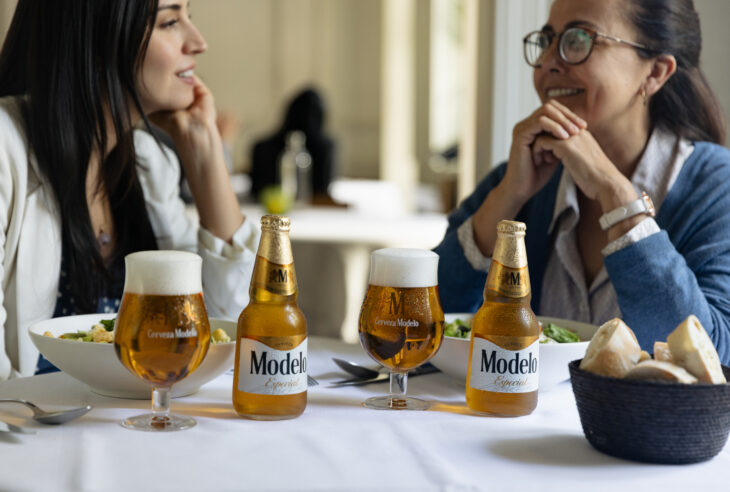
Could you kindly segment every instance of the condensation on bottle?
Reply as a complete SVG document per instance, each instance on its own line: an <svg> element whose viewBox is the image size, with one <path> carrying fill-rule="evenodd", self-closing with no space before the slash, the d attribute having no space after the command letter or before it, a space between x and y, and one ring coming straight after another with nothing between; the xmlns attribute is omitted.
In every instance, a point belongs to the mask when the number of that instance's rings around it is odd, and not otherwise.
<svg viewBox="0 0 730 492"><path fill-rule="evenodd" d="M497 225L497 238L484 291L484 302L473 318L469 360L467 370L466 400L469 408L477 412L505 416L519 416L531 413L537 405L539 367L539 323L530 306L531 292L525 244L526 227L524 223L504 220Z"/></svg>
<svg viewBox="0 0 730 492"><path fill-rule="evenodd" d="M243 310L238 321L232 398L235 411L242 417L258 420L279 420L297 417L305 410L307 399L307 327L306 320L297 303L298 292L292 252L289 236L290 221L287 217L268 215L261 218L261 237L249 290L250 302Z"/></svg>

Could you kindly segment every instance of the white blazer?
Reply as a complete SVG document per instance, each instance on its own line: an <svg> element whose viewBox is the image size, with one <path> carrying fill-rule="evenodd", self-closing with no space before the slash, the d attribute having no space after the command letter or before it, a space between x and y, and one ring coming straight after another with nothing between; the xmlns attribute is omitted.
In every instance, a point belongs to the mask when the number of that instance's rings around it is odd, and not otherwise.
<svg viewBox="0 0 730 492"><path fill-rule="evenodd" d="M61 260L61 230L59 210L53 193L46 179L39 170L36 158L29 148L17 98L0 98L0 277L3 281L0 296L0 380L34 374L39 354L29 336L28 329L33 323L52 317L57 299ZM248 290L259 238L259 228L246 219L229 244L200 227L185 214L185 205L179 197L180 172L178 160L170 149L162 150L149 133L137 129L135 133L135 148L139 162L138 171L149 217L159 248L197 251L203 258L203 284L206 306L210 316L235 319L248 302Z"/></svg>

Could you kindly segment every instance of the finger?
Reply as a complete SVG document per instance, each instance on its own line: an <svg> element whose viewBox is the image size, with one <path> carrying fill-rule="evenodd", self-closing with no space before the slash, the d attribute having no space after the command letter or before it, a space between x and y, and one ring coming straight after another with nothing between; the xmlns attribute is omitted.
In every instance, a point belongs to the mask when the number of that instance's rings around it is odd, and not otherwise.
<svg viewBox="0 0 730 492"><path fill-rule="evenodd" d="M535 141L533 145L533 153L542 152L548 152L554 155L557 159L561 159L560 154L564 146L562 143L565 140L559 140L552 137L548 135L540 135Z"/></svg>
<svg viewBox="0 0 730 492"><path fill-rule="evenodd" d="M562 124L554 119L547 115L543 115L538 120L540 125L544 132L548 133L555 138L564 140L570 138L571 135Z"/></svg>
<svg viewBox="0 0 730 492"><path fill-rule="evenodd" d="M576 114L569 108L556 100L552 99L545 104L546 107L550 107L557 110L568 120L573 124L577 126L582 129L587 128L587 122L580 117Z"/></svg>
<svg viewBox="0 0 730 492"><path fill-rule="evenodd" d="M545 161L548 165L553 165L558 163L559 159L550 151L546 151L544 152L543 153L543 157Z"/></svg>
<svg viewBox="0 0 730 492"><path fill-rule="evenodd" d="M581 127L580 127L570 119L568 115L564 113L561 109L551 104L546 104L544 108L544 115L550 118L561 125L569 135L576 135L581 132Z"/></svg>
<svg viewBox="0 0 730 492"><path fill-rule="evenodd" d="M534 166L538 167L542 165L544 161L543 160L543 156L541 151L537 150L538 151L533 151L533 155L532 158Z"/></svg>

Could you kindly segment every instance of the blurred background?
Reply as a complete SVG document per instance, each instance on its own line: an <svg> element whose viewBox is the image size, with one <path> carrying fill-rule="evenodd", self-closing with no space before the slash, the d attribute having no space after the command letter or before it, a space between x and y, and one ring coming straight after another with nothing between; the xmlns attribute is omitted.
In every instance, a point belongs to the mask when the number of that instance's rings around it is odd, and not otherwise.
<svg viewBox="0 0 730 492"><path fill-rule="evenodd" d="M190 5L194 20L209 43L209 51L199 58L197 70L214 92L219 109L236 121L232 137L233 172L247 172L251 167L251 150L254 142L274 132L281 123L287 102L304 87L315 87L325 100L325 129L336 143L335 174L342 178L384 180L397 184L408 210L450 209L457 197L463 197L489 168L506 158L512 126L537 106L529 70L522 58L522 38L526 32L539 28L547 18L550 0L193 0ZM730 66L726 49L730 44L730 2L723 0L695 0L704 32L703 66L726 111L730 110ZM0 0L0 33L4 36L17 0ZM419 199L418 192L432 194Z"/></svg>
<svg viewBox="0 0 730 492"><path fill-rule="evenodd" d="M245 202L254 144L274 134L282 125L288 103L305 88L315 88L324 102L324 131L334 144L331 195L335 202L348 205L346 212L292 211L292 235L300 287L300 301L313 333L336 335L356 341L357 314L367 280L370 250L385 246L435 247L446 227L445 214L474 188L475 183L508 155L512 127L539 105L532 86L531 71L522 56L522 37L528 32L542 27L548 16L551 0L191 0L193 20L209 43L208 51L198 58L196 71L213 91L230 148L230 163ZM730 0L694 0L701 17L704 38L703 67L727 114L730 109L730 65L728 61ZM0 0L0 33L4 36L17 0ZM257 209L246 209L247 215L256 219Z"/></svg>

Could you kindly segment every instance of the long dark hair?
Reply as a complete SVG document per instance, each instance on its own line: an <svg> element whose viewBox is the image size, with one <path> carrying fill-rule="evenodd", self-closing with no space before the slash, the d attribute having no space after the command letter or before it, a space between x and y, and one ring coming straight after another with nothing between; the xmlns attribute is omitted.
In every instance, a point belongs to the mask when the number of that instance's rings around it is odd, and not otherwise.
<svg viewBox="0 0 730 492"><path fill-rule="evenodd" d="M719 103L700 68L700 59L702 40L699 17L696 11L692 0L632 0L624 3L629 7L626 14L629 21L637 31L638 37L637 41L651 47L655 52L672 54L677 62L677 70L657 93L651 97L649 105L650 117L653 124L665 128L682 137L692 140L701 140L724 144L726 133L726 122ZM638 50L641 56L649 58L657 54Z"/></svg>
<svg viewBox="0 0 730 492"><path fill-rule="evenodd" d="M130 103L144 116L136 87L137 73L143 60L157 13L158 0L19 0L0 57L0 96L21 96L22 113L30 146L57 200L60 212L65 265L75 303L80 312L95 311L99 291L112 280L100 253L92 226L86 196L86 177L92 152L97 151L103 160L100 164L98 186L105 190L110 201L116 234L115 249L110 264L117 264L125 253L142 249L156 249L156 243L146 210L143 192L137 176ZM108 155L104 155L109 135L114 135L117 143ZM104 115L112 117L110 126Z"/></svg>

